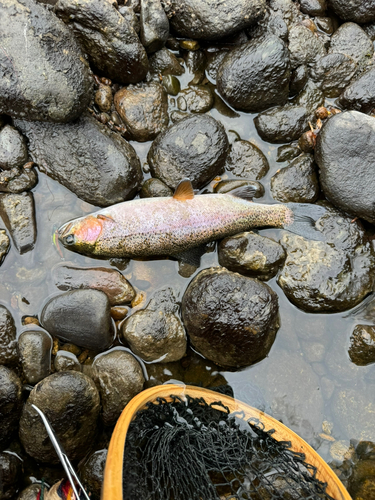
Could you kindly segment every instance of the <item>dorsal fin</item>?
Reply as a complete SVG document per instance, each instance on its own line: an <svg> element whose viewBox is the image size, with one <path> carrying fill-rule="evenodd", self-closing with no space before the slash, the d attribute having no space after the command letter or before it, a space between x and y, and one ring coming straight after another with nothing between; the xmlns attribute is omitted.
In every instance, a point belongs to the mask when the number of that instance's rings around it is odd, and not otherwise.
<svg viewBox="0 0 375 500"><path fill-rule="evenodd" d="M182 180L181 180L177 187L173 196L174 199L179 201L183 201L191 199L195 198L194 197L194 192L193 187L190 180L186 178Z"/></svg>
<svg viewBox="0 0 375 500"><path fill-rule="evenodd" d="M252 201L257 191L253 186L242 186L240 187L235 189L231 191L228 191L226 194L250 201Z"/></svg>
<svg viewBox="0 0 375 500"><path fill-rule="evenodd" d="M108 220L112 222L114 222L114 220L111 216L102 214L98 214L97 217L97 219Z"/></svg>

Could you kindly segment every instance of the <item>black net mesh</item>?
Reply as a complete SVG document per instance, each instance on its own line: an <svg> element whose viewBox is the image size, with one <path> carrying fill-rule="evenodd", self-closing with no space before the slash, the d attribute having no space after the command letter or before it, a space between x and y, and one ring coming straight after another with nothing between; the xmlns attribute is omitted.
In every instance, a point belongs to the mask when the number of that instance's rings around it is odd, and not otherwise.
<svg viewBox="0 0 375 500"><path fill-rule="evenodd" d="M172 403L160 398L139 412L129 428L125 446L123 476L123 495L126 500L219 500L250 499L255 500L334 499L325 492L326 485L316 478L316 468L304 462L304 455L290 451L290 443L277 441L272 436L273 430L265 430L257 420L246 421L241 413L231 413L220 401L209 405L204 400L187 397L186 401L172 395Z"/></svg>

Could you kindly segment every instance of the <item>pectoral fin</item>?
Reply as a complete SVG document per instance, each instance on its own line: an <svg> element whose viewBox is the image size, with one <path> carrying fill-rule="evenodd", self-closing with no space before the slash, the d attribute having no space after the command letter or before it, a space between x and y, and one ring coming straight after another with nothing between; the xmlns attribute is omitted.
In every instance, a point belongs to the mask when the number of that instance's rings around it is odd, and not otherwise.
<svg viewBox="0 0 375 500"><path fill-rule="evenodd" d="M207 245L205 244L197 247L192 248L172 255L172 257L176 258L178 261L186 263L199 268L202 255L207 252Z"/></svg>

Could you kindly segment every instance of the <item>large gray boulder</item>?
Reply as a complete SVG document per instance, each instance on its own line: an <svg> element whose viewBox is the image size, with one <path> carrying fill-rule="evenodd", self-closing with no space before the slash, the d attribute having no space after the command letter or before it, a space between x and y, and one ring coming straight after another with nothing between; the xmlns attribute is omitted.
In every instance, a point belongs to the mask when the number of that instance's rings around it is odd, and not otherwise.
<svg viewBox="0 0 375 500"><path fill-rule="evenodd" d="M0 3L0 68L0 114L5 113L15 118L59 122L67 122L78 117L88 105L92 88L92 80L89 67L80 48L69 30L51 11L32 0L5 0Z"/></svg>

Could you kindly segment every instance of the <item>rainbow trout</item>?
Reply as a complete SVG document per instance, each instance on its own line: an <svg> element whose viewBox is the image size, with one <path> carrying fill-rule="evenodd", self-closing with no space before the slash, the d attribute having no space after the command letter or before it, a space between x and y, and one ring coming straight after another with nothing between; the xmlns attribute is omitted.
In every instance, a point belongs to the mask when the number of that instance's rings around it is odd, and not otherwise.
<svg viewBox="0 0 375 500"><path fill-rule="evenodd" d="M110 258L131 258L157 256L179 256L189 250L215 240L249 230L256 227L270 227L283 228L311 239L322 240L323 236L315 227L315 221L325 213L325 208L316 205L291 203L267 205L252 203L254 193L253 188L249 186L239 188L227 194L219 194L195 195L190 181L186 178L178 186L173 197L165 197L131 200L111 206L67 223L58 229L57 234L59 239L65 247L86 255Z"/></svg>

